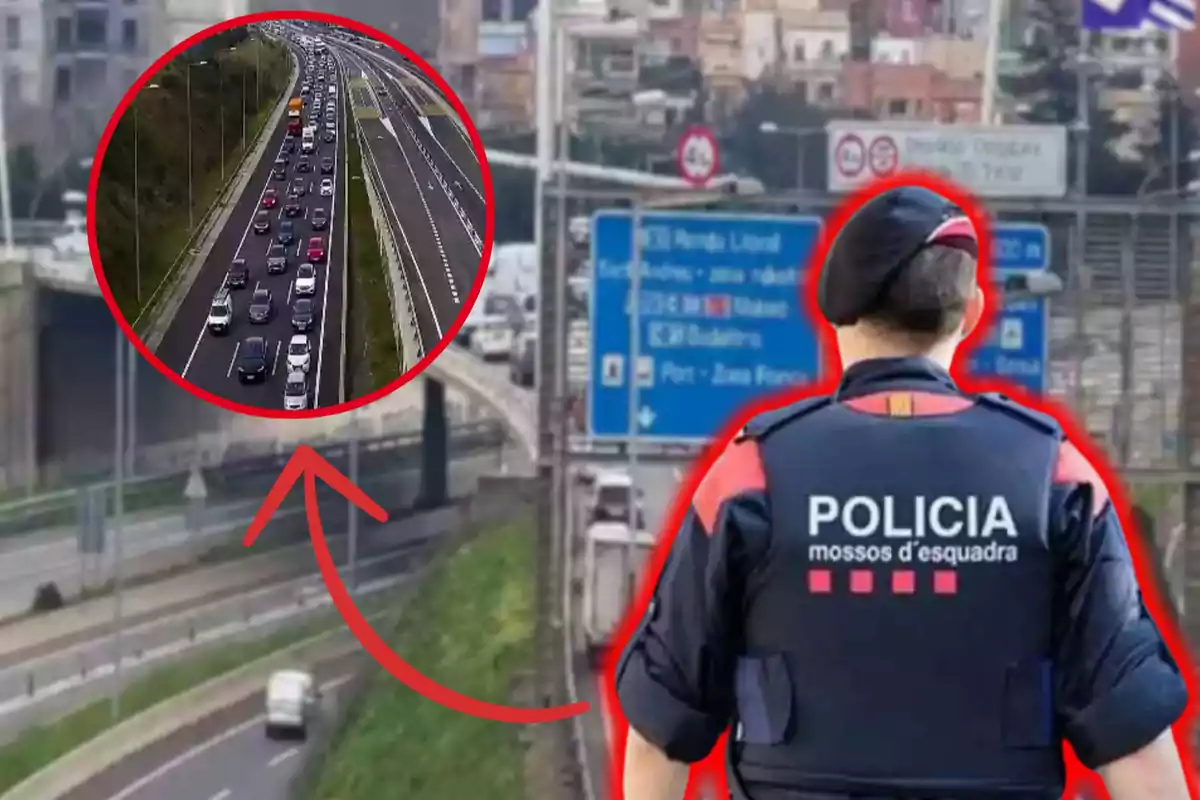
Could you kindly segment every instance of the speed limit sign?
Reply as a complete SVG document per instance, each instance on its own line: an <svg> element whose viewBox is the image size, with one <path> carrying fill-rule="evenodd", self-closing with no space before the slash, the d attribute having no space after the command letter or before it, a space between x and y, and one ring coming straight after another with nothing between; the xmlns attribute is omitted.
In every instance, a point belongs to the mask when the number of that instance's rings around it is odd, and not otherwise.
<svg viewBox="0 0 1200 800"><path fill-rule="evenodd" d="M677 159L679 174L685 180L697 186L705 185L716 173L719 167L719 157L716 138L707 127L696 126L689 129L680 137L677 148Z"/></svg>

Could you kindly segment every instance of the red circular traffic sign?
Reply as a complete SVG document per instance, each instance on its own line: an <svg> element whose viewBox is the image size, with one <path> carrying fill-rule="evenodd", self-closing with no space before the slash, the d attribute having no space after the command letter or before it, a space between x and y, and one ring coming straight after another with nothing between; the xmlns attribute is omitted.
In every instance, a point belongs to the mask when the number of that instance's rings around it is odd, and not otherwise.
<svg viewBox="0 0 1200 800"><path fill-rule="evenodd" d="M676 155L679 174L683 179L696 186L703 186L716 174L719 167L719 153L716 138L708 128L701 126L694 126L683 133L678 142Z"/></svg>
<svg viewBox="0 0 1200 800"><path fill-rule="evenodd" d="M835 166L839 174L846 178L855 178L862 172L866 165L867 156L865 144L861 138L854 134L845 134L837 143L834 150L834 158Z"/></svg>
<svg viewBox="0 0 1200 800"><path fill-rule="evenodd" d="M894 140L888 136L880 136L873 141L870 147L868 157L872 172L878 177L885 177L895 172L898 165L898 149Z"/></svg>

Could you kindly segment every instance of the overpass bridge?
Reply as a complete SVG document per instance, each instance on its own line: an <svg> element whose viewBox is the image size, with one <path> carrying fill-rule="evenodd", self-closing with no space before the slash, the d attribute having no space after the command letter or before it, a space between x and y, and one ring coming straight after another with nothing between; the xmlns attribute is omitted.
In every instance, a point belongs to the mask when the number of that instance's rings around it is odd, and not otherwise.
<svg viewBox="0 0 1200 800"><path fill-rule="evenodd" d="M0 493L29 484L31 478L56 482L72 472L111 463L114 431L117 327L100 294L90 260L81 218L63 223L27 222L14 224L16 245L0 262L0 460ZM136 373L136 443L143 450L216 431L228 424L230 414L195 398L137 359L141 367ZM424 432L435 442L443 438L448 425L446 382L489 408L496 401L488 389L460 371L470 367L454 361L454 366L435 369L424 383ZM533 442L532 425L507 426L527 453ZM425 457L434 473L444 473L445 453L433 448Z"/></svg>

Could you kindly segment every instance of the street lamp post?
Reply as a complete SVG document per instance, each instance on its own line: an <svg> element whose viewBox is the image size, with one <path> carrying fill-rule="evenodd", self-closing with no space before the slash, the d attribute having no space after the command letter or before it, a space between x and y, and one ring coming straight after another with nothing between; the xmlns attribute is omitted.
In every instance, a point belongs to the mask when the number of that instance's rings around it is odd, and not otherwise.
<svg viewBox="0 0 1200 800"><path fill-rule="evenodd" d="M825 133L825 128L792 128L781 126L772 121L763 121L759 126L759 131L765 134L790 136L797 140L797 157L796 186L797 190L804 190L806 181L805 166L806 147L804 145L806 140L811 136Z"/></svg>
<svg viewBox="0 0 1200 800"><path fill-rule="evenodd" d="M139 191L139 107L136 97L133 103L133 202L134 226L136 298L140 306L141 299L140 244L140 214ZM150 83L143 90L154 90L161 87L158 83Z"/></svg>
<svg viewBox="0 0 1200 800"><path fill-rule="evenodd" d="M193 138L191 114L191 68L206 65L208 61L201 61L186 65L186 111L187 135L187 158L188 192L189 230L194 229L194 202L193 179Z"/></svg>

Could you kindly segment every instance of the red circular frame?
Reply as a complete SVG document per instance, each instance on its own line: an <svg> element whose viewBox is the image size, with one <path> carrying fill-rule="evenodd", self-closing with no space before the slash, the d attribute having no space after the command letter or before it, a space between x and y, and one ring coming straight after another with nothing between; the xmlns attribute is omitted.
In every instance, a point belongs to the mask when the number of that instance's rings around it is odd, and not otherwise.
<svg viewBox="0 0 1200 800"><path fill-rule="evenodd" d="M181 389L222 409L255 417L278 419L308 419L329 417L368 405L392 393L423 373L456 337L476 302L486 276L494 241L494 188L484 145L479 133L461 101L442 76L414 51L387 34L352 19L322 12L294 10L250 14L234 18L204 29L176 45L147 68L124 95L107 124L96 149L89 181L87 224L90 256L101 294L118 325L144 358ZM142 88L173 59L198 43L224 31L258 23L290 20L304 20L331 24L349 29L388 45L418 67L448 101L465 125L480 167L486 218L481 257L469 295L440 342L417 363L387 385L362 397L321 408L296 411L264 408L237 403L193 384L171 369L148 348L121 312L105 278L98 247L94 208L105 155L118 124Z"/></svg>
<svg viewBox="0 0 1200 800"><path fill-rule="evenodd" d="M676 165L680 177L698 187L704 186L715 176L719 173L720 165L720 149L715 135L708 127L698 125L690 127L680 136L676 146ZM707 175L702 178L693 178L688 176L684 166L686 143L693 138L702 138L708 140L713 150L713 164Z"/></svg>

